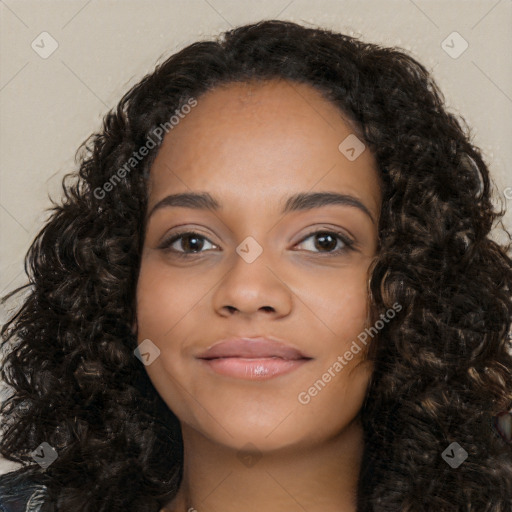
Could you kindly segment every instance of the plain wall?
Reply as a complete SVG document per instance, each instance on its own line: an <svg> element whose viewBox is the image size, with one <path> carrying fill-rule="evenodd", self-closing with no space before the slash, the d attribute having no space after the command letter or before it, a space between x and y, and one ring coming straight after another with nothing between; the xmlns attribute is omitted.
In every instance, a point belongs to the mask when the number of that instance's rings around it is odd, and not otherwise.
<svg viewBox="0 0 512 512"><path fill-rule="evenodd" d="M62 175L75 169L74 152L88 135L100 128L102 117L128 89L172 53L197 40L210 38L231 27L264 19L280 19L329 28L387 46L398 46L409 52L430 70L444 94L450 110L463 116L472 128L473 142L482 149L497 185L497 193L504 198L506 190L512 205L512 68L510 56L512 45L512 2L500 0L419 1L403 0L342 1L338 0L279 0L245 1L226 0L76 1L0 1L1 22L0 31L0 295L24 283L23 257L46 217L45 209L51 206L48 197L60 198ZM0 474L19 465L0 461ZM57 50L44 59L54 42L41 32L47 32L58 44ZM505 225L512 228L512 211L508 212ZM0 309L0 322L4 321L8 311Z"/></svg>

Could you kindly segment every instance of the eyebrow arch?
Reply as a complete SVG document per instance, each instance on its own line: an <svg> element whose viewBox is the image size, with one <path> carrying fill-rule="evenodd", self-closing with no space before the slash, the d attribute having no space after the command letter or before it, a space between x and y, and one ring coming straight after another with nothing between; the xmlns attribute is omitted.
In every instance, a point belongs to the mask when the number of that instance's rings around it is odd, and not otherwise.
<svg viewBox="0 0 512 512"><path fill-rule="evenodd" d="M305 211L326 206L335 205L354 207L366 214L375 225L375 220L367 207L358 199L351 195L328 192L316 192L314 193L299 193L288 198L281 213L285 214L298 211ZM148 219L156 211L165 207L182 207L200 210L209 210L215 212L221 210L221 204L212 196L208 193L199 193L191 192L187 193L172 194L167 196L155 204L148 215Z"/></svg>
<svg viewBox="0 0 512 512"><path fill-rule="evenodd" d="M315 193L300 193L290 197L286 202L282 214L298 211L303 211L321 207L333 205L350 206L358 209L367 215L375 225L375 221L370 211L360 200L353 196L346 194L342 194L330 192L317 192Z"/></svg>

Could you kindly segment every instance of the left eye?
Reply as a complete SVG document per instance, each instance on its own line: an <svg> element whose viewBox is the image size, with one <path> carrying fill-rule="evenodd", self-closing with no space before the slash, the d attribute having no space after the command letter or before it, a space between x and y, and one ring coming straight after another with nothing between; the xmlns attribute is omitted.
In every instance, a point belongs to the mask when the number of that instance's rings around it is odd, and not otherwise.
<svg viewBox="0 0 512 512"><path fill-rule="evenodd" d="M204 236L194 232L185 232L176 234L162 243L159 249L174 253L178 256L188 257L203 252L205 242L213 247L217 247ZM317 231L310 234L301 241L298 245L302 244L307 240L317 238L318 242L314 242L309 245L315 249L321 248L319 252L325 252L328 254L336 254L345 252L353 249L354 242L341 233L328 231ZM181 246L183 250L179 250L173 246L177 243ZM341 241L341 247L337 249L336 248Z"/></svg>
<svg viewBox="0 0 512 512"><path fill-rule="evenodd" d="M327 252L327 254L338 254L352 249L354 242L341 233L328 231L317 231L312 233L303 239L302 243L307 240L316 238L316 241L311 244L314 248L326 249L319 252ZM342 246L341 248L335 249L339 242L341 242Z"/></svg>

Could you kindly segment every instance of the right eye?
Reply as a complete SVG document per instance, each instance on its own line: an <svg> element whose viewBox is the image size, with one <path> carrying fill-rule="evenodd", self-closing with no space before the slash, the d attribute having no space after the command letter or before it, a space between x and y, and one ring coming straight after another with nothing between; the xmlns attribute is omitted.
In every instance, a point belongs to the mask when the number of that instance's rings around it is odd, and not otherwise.
<svg viewBox="0 0 512 512"><path fill-rule="evenodd" d="M189 257L200 253L204 246L204 241L206 241L215 247L206 237L195 232L189 231L178 233L176 233L166 240L165 239L158 248L168 252L174 253L180 257ZM178 247L180 244L183 250L176 249L174 246L177 242Z"/></svg>

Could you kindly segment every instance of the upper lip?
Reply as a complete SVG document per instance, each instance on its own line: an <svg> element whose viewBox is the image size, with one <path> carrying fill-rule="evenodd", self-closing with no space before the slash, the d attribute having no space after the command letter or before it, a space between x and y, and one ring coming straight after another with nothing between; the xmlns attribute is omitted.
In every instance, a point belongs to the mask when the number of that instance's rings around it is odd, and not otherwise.
<svg viewBox="0 0 512 512"><path fill-rule="evenodd" d="M257 358L264 358L277 357L290 360L311 359L311 358L295 348L280 341L261 337L241 337L237 338L232 338L221 340L197 356L200 359L212 359L224 357Z"/></svg>

